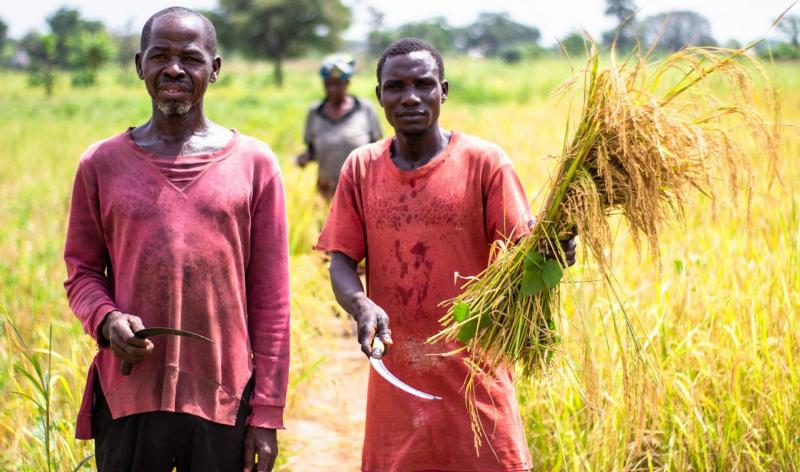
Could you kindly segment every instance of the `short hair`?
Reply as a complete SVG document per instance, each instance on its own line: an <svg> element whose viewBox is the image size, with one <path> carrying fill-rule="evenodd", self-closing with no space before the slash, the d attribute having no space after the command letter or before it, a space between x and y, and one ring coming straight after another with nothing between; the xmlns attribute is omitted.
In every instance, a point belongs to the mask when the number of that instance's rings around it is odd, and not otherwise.
<svg viewBox="0 0 800 472"><path fill-rule="evenodd" d="M152 15L147 21L142 29L140 43L140 51L145 51L149 45L150 37L153 23L156 19L164 17L182 18L189 17L199 18L202 24L204 36L204 45L211 54L215 56L217 53L217 34L212 22L204 15L194 10L183 7L174 6L164 9Z"/></svg>
<svg viewBox="0 0 800 472"><path fill-rule="evenodd" d="M389 57L407 54L418 51L428 51L435 60L437 65L439 78L440 81L444 80L444 65L442 57L438 51L430 44L420 39L407 37L398 40L389 45L382 54L377 65L377 78L379 86L381 82L381 75L384 64Z"/></svg>

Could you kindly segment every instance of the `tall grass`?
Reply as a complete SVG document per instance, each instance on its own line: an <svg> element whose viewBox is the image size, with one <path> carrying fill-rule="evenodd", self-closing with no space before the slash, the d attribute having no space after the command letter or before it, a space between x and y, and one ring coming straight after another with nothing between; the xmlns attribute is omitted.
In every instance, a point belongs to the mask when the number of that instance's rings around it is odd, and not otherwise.
<svg viewBox="0 0 800 472"><path fill-rule="evenodd" d="M776 92L768 85L757 95L752 84L758 64L744 63L746 49L688 48L655 61L651 56L631 57L601 69L600 56L594 52L581 74L558 88L580 93L580 118L567 124L567 135L572 124L575 133L566 139L555 175L548 186L548 195L529 234L514 244L498 243L490 266L468 280L441 320L444 329L428 341L461 340L466 351L469 374L465 382L465 396L478 450L484 433L475 401L478 377L490 380L495 367L503 365L520 366L524 378L538 374L558 350L560 339L555 324L560 309L559 284L564 274L559 241L578 230L587 252L599 268L598 277L614 288L611 278L613 267L612 215L623 217L637 251L643 239L656 260L660 254L659 235L666 223L682 218L694 190L714 200L722 186L734 202L739 192L749 195L753 184L748 144L757 144L773 179L777 158L780 109L774 99ZM626 332L631 332L630 316L623 310ZM752 106L763 100L764 112ZM554 254L554 261L543 256L547 252ZM747 133L732 133L737 127Z"/></svg>
<svg viewBox="0 0 800 472"><path fill-rule="evenodd" d="M647 257L634 256L629 236L622 230L615 234L615 273L619 290L628 297L621 306L610 294L598 289L584 269L567 271L563 293L562 355L548 376L517 388L536 469L569 470L612 470L652 464L654 469L783 470L797 468L800 432L798 308L800 304L800 199L793 190L800 181L798 128L787 128L781 150L786 159L781 169L782 186L754 189L751 216L721 211L716 220L707 220L708 204L700 199L689 206L684 229L669 229L660 240L665 266L659 278ZM27 86L23 75L0 73L4 86L0 93L0 298L29 352L42 363L52 345L50 410L52 470L71 470L94 451L90 444L73 440L73 426L94 346L67 308L61 284L65 277L61 256L70 189L78 157L88 144L146 120L150 109L143 89L130 71L107 70L94 89L70 89L68 77L59 77L52 98ZM267 65L223 64L222 81L211 88L206 106L211 119L267 141L281 158L291 223L293 312L293 345L288 416L297 415L313 398L314 386L332 360L322 357L316 348L330 337L319 320L332 314L336 307L322 261L310 251L327 210L313 193L314 169L296 170L289 161L301 149L302 118L310 102L322 93L312 62L291 65L284 90L271 86ZM536 209L542 204L539 192L556 166L547 155L560 151L567 108L548 99L551 88L571 76L566 63L548 60L514 66L456 59L446 63L452 94L443 110L442 124L498 142L513 160ZM20 391L35 398L34 387L14 365L25 360L7 335L0 338L0 470L45 471L47 461L38 427L40 417L35 403L11 392ZM631 360L631 337L614 323L623 307L632 314L638 341L657 354L657 377L642 376L639 385L623 382L639 366ZM782 90L786 122L800 120L800 65L784 64L772 72ZM373 98L374 74L370 68L354 78L353 89L362 97ZM281 434L284 454L297 452L291 430ZM756 181L767 171L757 164Z"/></svg>

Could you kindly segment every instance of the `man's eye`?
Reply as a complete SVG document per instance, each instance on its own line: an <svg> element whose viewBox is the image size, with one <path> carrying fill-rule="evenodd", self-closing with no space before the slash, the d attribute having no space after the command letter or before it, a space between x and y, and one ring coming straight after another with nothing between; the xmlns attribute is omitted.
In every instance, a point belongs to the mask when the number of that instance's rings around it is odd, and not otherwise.
<svg viewBox="0 0 800 472"><path fill-rule="evenodd" d="M187 57L186 56L185 61L189 63L198 64L203 62L202 60L196 57Z"/></svg>

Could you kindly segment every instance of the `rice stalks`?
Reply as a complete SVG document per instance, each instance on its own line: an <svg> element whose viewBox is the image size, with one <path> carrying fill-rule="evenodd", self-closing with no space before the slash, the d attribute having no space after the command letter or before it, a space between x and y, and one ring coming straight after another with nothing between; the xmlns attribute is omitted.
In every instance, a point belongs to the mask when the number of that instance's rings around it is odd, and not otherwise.
<svg viewBox="0 0 800 472"><path fill-rule="evenodd" d="M694 188L714 202L724 188L734 201L742 190L748 202L753 181L749 149L754 145L768 161L773 178L778 155L778 107L775 95L757 64L746 55L746 49L688 48L656 61L638 57L601 69L599 56L594 48L583 75L562 85L557 92L569 93L583 86L582 110L572 140L566 142L544 204L529 235L514 244L507 242L495 246L493 263L479 275L467 281L459 298L445 302L450 308L440 321L444 329L428 341L457 339L466 344L466 361L471 373L465 384L467 405L473 398L476 375L502 365L521 365L523 378L529 378L552 358L560 340L556 330L556 316L559 311L559 287L564 265L541 254L562 252L558 243L577 228L584 246L595 261L605 283L610 284L613 243L608 217L619 213L628 224L636 251L642 252L643 245L657 262L659 255L659 232L670 221L681 220ZM731 132L736 126L747 130L750 139L740 139ZM777 114L768 120L755 108L759 105ZM480 428L480 420L472 415L473 429ZM756 87L754 78L764 83Z"/></svg>

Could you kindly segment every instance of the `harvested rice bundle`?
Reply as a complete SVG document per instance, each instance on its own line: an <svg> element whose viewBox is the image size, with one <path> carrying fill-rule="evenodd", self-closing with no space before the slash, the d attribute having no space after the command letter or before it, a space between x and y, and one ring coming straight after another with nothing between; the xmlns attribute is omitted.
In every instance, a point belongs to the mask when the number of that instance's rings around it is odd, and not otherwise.
<svg viewBox="0 0 800 472"><path fill-rule="evenodd" d="M583 101L581 115L571 141L566 142L546 200L529 235L515 244L503 243L495 247L493 263L484 271L467 282L459 298L448 301L449 312L440 320L444 329L430 340L457 339L466 344L471 377L466 380L466 393L477 441L480 424L472 401L475 374L501 364L520 365L524 376L529 376L550 358L558 341L555 318L559 310L559 285L564 267L556 260L546 259L541 253L559 253L558 242L577 228L582 241L604 275L608 275L611 263L612 233L607 217L618 213L627 221L637 251L644 240L656 260L659 254L659 232L665 223L680 218L693 188L714 199L721 184L734 192L741 187L750 188L749 140L730 133L733 126L745 127L756 145L773 164L777 158L777 119L768 121L753 107L757 97L767 101L767 107L777 111L776 101L768 86L763 86L766 96L756 96L751 74L761 70L747 56L744 49L689 48L649 64L646 57L601 69L598 56L594 50L583 76ZM560 87L562 92L573 91L582 84L576 78Z"/></svg>

